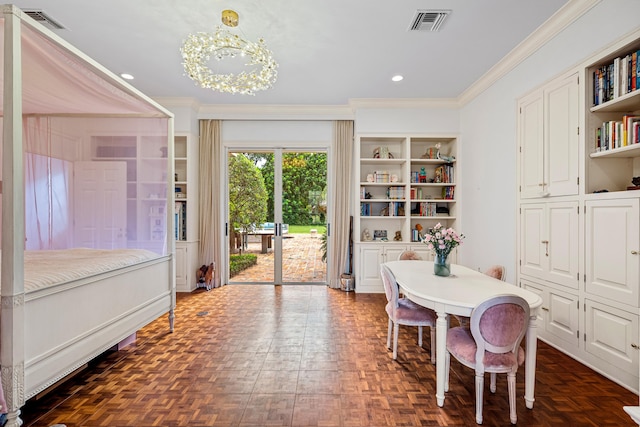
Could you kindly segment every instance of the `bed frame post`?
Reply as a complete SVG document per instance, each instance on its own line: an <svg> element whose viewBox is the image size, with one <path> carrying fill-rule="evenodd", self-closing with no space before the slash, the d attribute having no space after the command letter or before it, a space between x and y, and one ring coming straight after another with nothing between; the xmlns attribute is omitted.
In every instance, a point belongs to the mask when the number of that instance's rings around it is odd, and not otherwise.
<svg viewBox="0 0 640 427"><path fill-rule="evenodd" d="M25 357L24 332L25 328L24 315L25 306L24 289L24 213L23 144L22 137L21 22L19 16L20 11L14 6L5 6L2 11L4 18L4 74L3 99L4 117L2 167L3 192L2 215L2 241L1 306L0 354L1 376L7 407L2 411L8 411L8 427L20 426L22 422L19 417L21 408L25 402Z"/></svg>

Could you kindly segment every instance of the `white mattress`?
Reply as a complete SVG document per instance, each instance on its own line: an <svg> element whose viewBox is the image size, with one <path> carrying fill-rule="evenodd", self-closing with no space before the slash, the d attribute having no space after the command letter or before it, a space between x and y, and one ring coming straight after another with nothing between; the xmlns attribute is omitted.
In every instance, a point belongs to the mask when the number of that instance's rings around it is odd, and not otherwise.
<svg viewBox="0 0 640 427"><path fill-rule="evenodd" d="M25 251L24 289L26 293L56 284L63 283L129 266L148 260L159 258L158 254L147 250L139 249L121 249L111 250L76 248L72 249L60 250Z"/></svg>

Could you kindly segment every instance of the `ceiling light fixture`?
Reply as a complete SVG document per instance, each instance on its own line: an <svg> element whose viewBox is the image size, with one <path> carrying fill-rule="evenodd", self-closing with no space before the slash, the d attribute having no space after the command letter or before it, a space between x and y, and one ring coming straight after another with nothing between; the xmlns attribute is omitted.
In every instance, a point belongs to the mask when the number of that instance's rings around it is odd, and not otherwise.
<svg viewBox="0 0 640 427"><path fill-rule="evenodd" d="M201 87L234 94L255 95L256 91L270 89L277 79L277 69L278 65L272 56L272 52L265 46L264 39L259 38L257 42L249 41L219 25L213 34L201 32L190 34L184 42L181 50L183 61L183 65L188 76ZM247 66L257 66L252 70L248 72L243 71L238 74L216 74L206 64L212 57L218 60L237 57L235 56L248 57ZM239 20L237 12L225 9L222 13L222 23L227 27L237 27Z"/></svg>
<svg viewBox="0 0 640 427"><path fill-rule="evenodd" d="M401 81L402 79L403 81L403 76L401 75L395 75L392 77L392 81L397 82Z"/></svg>
<svg viewBox="0 0 640 427"><path fill-rule="evenodd" d="M134 76L130 74L126 73L121 73L120 76L124 79L129 80L133 80L134 78Z"/></svg>

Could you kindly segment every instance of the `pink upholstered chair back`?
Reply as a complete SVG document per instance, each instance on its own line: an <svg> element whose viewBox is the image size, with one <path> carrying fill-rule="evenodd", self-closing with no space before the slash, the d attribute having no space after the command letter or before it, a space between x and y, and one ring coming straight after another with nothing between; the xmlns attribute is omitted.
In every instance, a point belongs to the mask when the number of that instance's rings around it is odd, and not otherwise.
<svg viewBox="0 0 640 427"><path fill-rule="evenodd" d="M422 260L422 258L417 252L410 250L404 250L399 256L398 260Z"/></svg>
<svg viewBox="0 0 640 427"><path fill-rule="evenodd" d="M391 304L394 309L398 306L399 292L398 286L394 276L390 269L386 265L381 265L380 271L383 282L385 292L387 300Z"/></svg>
<svg viewBox="0 0 640 427"><path fill-rule="evenodd" d="M506 280L506 276L505 267L501 265L494 265L490 267L485 271L485 274L491 277L493 277L499 280L505 281Z"/></svg>
<svg viewBox="0 0 640 427"><path fill-rule="evenodd" d="M507 366L512 365L515 370L519 364L518 349L527 329L530 315L529 305L523 298L513 295L499 295L483 302L472 311L470 325L472 335L477 344L476 361L476 370L484 373L484 365L490 365L503 364ZM488 356L485 351L494 353Z"/></svg>

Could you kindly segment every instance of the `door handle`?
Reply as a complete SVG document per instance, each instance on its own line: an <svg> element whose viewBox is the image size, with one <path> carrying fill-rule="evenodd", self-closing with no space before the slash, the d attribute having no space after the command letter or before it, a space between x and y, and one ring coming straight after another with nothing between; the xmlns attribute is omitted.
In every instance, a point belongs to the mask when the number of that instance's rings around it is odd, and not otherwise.
<svg viewBox="0 0 640 427"><path fill-rule="evenodd" d="M549 241L547 240L542 240L541 243L545 244L545 256L549 256L548 250L549 246Z"/></svg>
<svg viewBox="0 0 640 427"><path fill-rule="evenodd" d="M631 253L633 255L638 255L638 251L632 250Z"/></svg>

